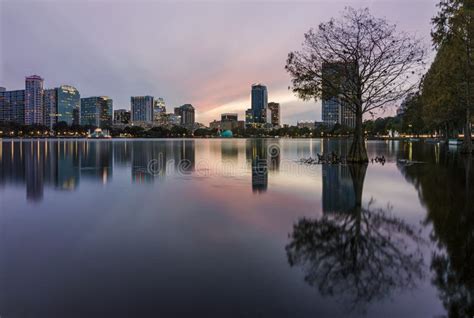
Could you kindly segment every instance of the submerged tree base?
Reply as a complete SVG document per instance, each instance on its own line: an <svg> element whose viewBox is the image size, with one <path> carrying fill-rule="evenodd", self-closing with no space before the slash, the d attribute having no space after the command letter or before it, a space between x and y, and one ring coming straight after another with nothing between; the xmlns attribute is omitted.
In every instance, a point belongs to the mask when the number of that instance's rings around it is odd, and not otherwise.
<svg viewBox="0 0 474 318"><path fill-rule="evenodd" d="M355 136L349 151L347 158L347 162L350 163L355 163L364 164L369 162L368 157L365 145L365 142L363 137L359 137Z"/></svg>

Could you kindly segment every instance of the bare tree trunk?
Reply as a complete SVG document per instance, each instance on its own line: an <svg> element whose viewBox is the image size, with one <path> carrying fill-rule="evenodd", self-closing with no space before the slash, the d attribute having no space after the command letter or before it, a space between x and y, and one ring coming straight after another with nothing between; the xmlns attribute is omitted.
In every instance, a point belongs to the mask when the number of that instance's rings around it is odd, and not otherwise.
<svg viewBox="0 0 474 318"><path fill-rule="evenodd" d="M364 134L362 120L362 112L358 110L356 113L356 124L354 132L353 140L351 145L347 159L347 162L354 163L368 163L368 158L367 153L365 145Z"/></svg>
<svg viewBox="0 0 474 318"><path fill-rule="evenodd" d="M461 153L464 154L471 154L472 152L472 147L471 134L472 136L471 128L470 111L469 106L466 110L466 115L464 133L464 139L463 144L461 148Z"/></svg>
<svg viewBox="0 0 474 318"><path fill-rule="evenodd" d="M471 71L472 67L471 62L471 50L470 45L469 34L468 32L468 37L465 41L466 45L466 102L465 100L466 106L466 119L464 131L464 137L463 144L461 148L461 154L471 154L472 152L471 127L471 117L470 113L471 103L471 99L470 101L471 95L470 91Z"/></svg>

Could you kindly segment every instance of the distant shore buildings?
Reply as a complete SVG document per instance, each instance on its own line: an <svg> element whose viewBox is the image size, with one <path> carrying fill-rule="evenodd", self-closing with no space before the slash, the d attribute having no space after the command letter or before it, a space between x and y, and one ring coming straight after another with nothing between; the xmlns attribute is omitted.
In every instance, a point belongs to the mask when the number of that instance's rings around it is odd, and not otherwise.
<svg viewBox="0 0 474 318"><path fill-rule="evenodd" d="M107 96L100 96L82 97L78 89L71 85L63 85L53 88L45 88L45 80L39 75L25 76L25 89L9 90L0 86L0 123L13 123L21 125L37 125L52 130L60 123L69 126L77 125L86 126L93 126L103 129L115 125L119 127L132 126L140 126L144 128L149 128L159 126L170 128L177 126L193 131L204 126L195 121L196 109L192 104L185 104L181 106L172 108L173 112L167 113L165 101L162 97L155 97L151 95L137 96L130 96L130 110L123 108L114 110L113 99ZM251 89L251 106L245 113L245 117L240 121L237 113L222 113L220 120L213 120L208 126L213 129L226 130L244 129L248 127L270 129L280 127L280 104L275 102L268 102L268 94L267 87L262 84L252 84Z"/></svg>

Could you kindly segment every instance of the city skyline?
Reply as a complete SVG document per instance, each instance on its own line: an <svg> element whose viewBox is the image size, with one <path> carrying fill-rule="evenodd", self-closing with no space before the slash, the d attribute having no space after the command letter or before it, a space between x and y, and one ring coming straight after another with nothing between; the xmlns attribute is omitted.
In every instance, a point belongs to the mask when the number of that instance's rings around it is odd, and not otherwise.
<svg viewBox="0 0 474 318"><path fill-rule="evenodd" d="M280 3L257 4L241 3L140 3L138 7L131 3L121 3L108 13L109 24L101 23L101 17L107 8L107 1L83 5L67 2L59 7L53 2L4 1L1 5L2 38L8 45L2 46L0 72L2 83L8 90L20 89L25 74L38 74L47 79L48 87L58 87L64 84L74 86L86 96L99 96L105 93L113 99L115 108L130 109L129 96L162 96L171 107L191 103L196 107L196 121L206 123L219 118L221 113L236 112L242 119L246 109L250 107L248 88L253 82L262 82L268 87L269 99L280 103L282 123L294 124L299 120L318 120L322 117L320 103L299 101L288 89L289 78L283 67L288 52L301 44L303 32L341 11L346 5L342 2L333 4L328 1L302 4L296 7ZM357 7L367 6L377 15L384 16L403 30L410 32L415 31L429 43L430 19L436 12L435 0L419 0L404 6L395 1L358 1L351 4ZM40 34L53 32L58 36L45 39ZM150 14L154 15L160 11L160 19L146 19ZM244 26L230 17L247 20ZM269 23L261 24L259 11ZM20 43L14 40L19 37L30 39ZM81 23L86 16L90 24ZM133 23L140 20L152 22ZM41 22L34 16L42 16ZM389 115L396 110L388 110Z"/></svg>

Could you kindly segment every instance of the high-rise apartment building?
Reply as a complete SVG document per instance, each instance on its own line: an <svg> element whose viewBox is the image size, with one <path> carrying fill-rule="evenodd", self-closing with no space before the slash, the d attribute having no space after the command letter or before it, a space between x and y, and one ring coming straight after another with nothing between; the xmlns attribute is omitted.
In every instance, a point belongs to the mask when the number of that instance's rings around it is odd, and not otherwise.
<svg viewBox="0 0 474 318"><path fill-rule="evenodd" d="M25 125L40 124L44 124L44 111L43 107L44 81L40 76L36 75L32 75L25 78Z"/></svg>

